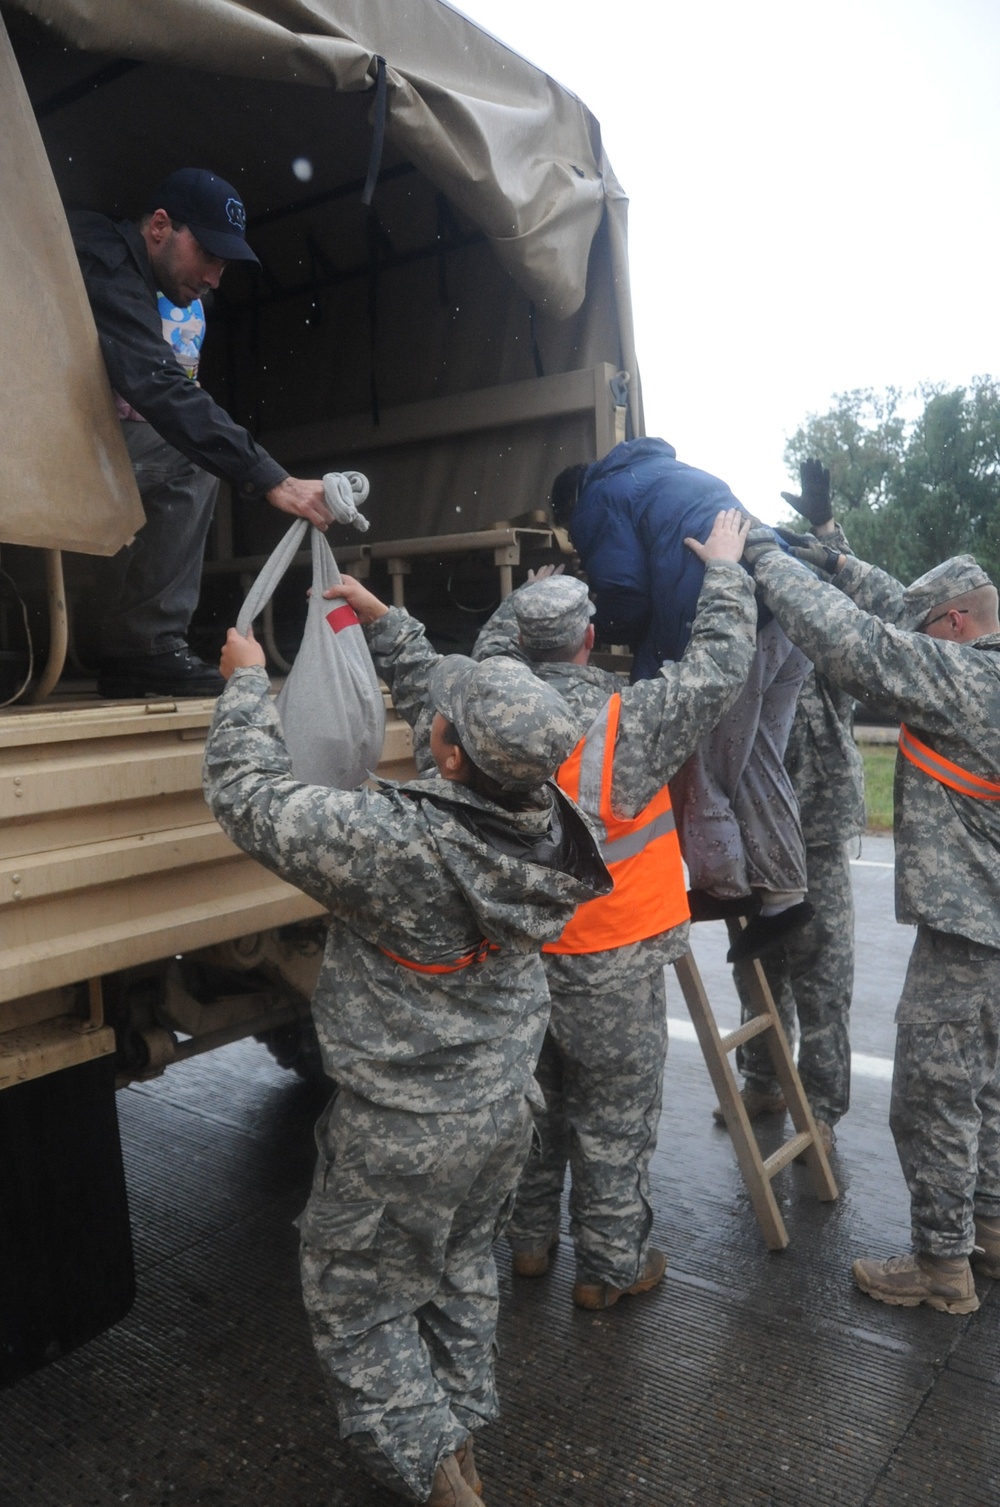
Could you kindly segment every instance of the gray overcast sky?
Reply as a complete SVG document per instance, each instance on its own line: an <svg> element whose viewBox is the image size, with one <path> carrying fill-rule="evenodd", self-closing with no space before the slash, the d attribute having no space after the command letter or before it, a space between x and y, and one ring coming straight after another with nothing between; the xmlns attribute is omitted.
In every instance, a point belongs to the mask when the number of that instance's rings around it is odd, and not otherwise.
<svg viewBox="0 0 1000 1507"><path fill-rule="evenodd" d="M1000 300L996 264L1000 233L1000 5L994 0L699 0L682 5L636 0L460 0L460 9L579 95L601 123L607 154L630 199L630 254L636 335L648 431L674 442L680 458L722 475L747 504L769 518L782 513L783 443L809 411L825 411L832 393L855 387L962 381L1000 369Z"/></svg>

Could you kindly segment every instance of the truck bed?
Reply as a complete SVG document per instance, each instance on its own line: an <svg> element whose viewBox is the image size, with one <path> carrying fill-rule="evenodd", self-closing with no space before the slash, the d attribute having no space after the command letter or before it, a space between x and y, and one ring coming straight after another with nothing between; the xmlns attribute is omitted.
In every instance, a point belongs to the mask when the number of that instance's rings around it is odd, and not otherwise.
<svg viewBox="0 0 1000 1507"><path fill-rule="evenodd" d="M322 907L239 851L222 832L206 807L200 786L203 748L215 701L194 699L187 701L88 702L6 711L0 720L0 1088L12 1070L14 1081L113 1050L112 1034L94 1018L84 1022L58 992L106 974L321 915ZM412 772L410 729L390 710L380 772L397 777ZM35 1069L27 1071L24 1058L33 1050Z"/></svg>

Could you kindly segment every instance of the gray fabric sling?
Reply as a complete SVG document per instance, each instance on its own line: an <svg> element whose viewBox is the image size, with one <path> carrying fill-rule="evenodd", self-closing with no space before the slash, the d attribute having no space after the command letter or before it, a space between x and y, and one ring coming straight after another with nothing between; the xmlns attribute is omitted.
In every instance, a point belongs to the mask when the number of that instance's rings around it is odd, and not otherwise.
<svg viewBox="0 0 1000 1507"><path fill-rule="evenodd" d="M362 629L352 609L345 602L324 599L323 590L342 580L334 556L321 530L310 528L312 549L312 589L302 641L291 671L276 699L296 780L344 789L356 788L375 768L381 755L385 728L384 703ZM298 550L309 522L302 518L293 524L263 567L242 606L236 628L243 635L267 603Z"/></svg>

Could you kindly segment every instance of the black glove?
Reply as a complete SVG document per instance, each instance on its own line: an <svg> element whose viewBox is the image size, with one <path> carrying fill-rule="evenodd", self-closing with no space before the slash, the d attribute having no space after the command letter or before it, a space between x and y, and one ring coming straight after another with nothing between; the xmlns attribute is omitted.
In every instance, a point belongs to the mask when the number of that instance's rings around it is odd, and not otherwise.
<svg viewBox="0 0 1000 1507"><path fill-rule="evenodd" d="M832 517L830 472L818 459L808 458L799 464L801 495L782 492L781 496L786 502L815 526L819 526L830 521Z"/></svg>
<svg viewBox="0 0 1000 1507"><path fill-rule="evenodd" d="M813 569L831 576L838 572L841 551L830 547L812 534L799 534L787 528L779 528L775 531L789 544L792 555Z"/></svg>
<svg viewBox="0 0 1000 1507"><path fill-rule="evenodd" d="M766 554L781 550L773 529L756 521L747 534L743 550L742 561L747 567L752 569L756 562Z"/></svg>
<svg viewBox="0 0 1000 1507"><path fill-rule="evenodd" d="M790 548L791 553L802 558L813 558L816 551L830 547L825 541L821 541L817 536L810 532L799 532L787 526L775 525L774 531Z"/></svg>

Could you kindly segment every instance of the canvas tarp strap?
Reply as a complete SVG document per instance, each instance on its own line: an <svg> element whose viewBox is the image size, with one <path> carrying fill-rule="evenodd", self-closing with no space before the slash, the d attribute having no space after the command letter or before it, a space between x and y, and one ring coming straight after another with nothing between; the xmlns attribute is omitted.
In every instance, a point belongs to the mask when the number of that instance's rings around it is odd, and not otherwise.
<svg viewBox="0 0 1000 1507"><path fill-rule="evenodd" d="M376 59L377 67L375 113L371 153L364 187L362 193L362 202L366 207L371 204L378 178L384 140L386 107L386 59L380 56Z"/></svg>

